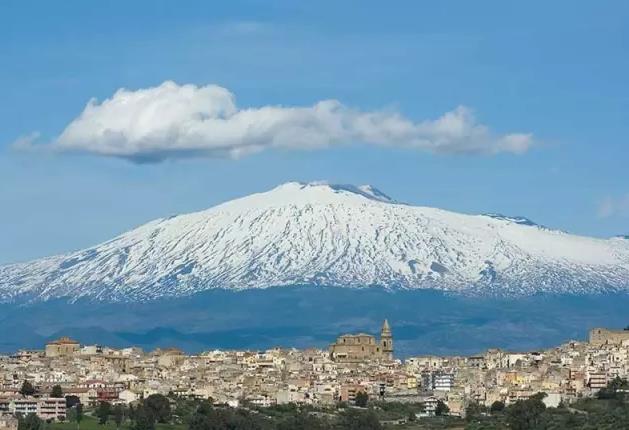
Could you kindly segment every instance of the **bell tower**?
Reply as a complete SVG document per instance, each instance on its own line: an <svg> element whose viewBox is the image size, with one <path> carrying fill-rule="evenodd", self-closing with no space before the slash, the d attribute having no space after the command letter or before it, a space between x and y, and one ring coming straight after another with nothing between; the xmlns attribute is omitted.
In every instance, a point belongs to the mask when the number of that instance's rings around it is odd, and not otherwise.
<svg viewBox="0 0 629 430"><path fill-rule="evenodd" d="M385 359L392 360L393 358L393 344L392 333L387 319L385 319L381 330L381 335L380 339L382 354Z"/></svg>

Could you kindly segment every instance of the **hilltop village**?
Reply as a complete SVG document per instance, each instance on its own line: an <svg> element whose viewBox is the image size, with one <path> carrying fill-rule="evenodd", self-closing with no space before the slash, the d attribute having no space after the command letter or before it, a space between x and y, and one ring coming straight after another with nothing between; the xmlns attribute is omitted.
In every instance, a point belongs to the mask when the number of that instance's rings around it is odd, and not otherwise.
<svg viewBox="0 0 629 430"><path fill-rule="evenodd" d="M570 342L544 351L510 352L496 349L474 356L418 356L401 360L395 358L393 330L385 320L379 338L368 334L348 334L340 336L328 349L272 349L264 351L209 351L190 356L177 349L160 349L147 353L136 347L117 349L96 345L85 345L66 337L48 343L43 350L23 350L0 358L0 427L11 428L11 416L32 413L46 420L65 420L67 400L71 398L87 407L95 406L102 402L129 405L155 394L209 399L212 403L235 407L245 404L263 407L285 404L333 405L341 402L354 403L360 395L386 402L423 403L423 415L434 415L439 404L446 404L450 415L463 416L470 403L490 406L498 401L508 405L542 392L547 394L543 401L550 407L593 396L616 377L625 378L629 373L629 330L614 331L603 329L593 329L587 342ZM23 393L24 382L36 389L31 393ZM60 386L63 395L55 394Z"/></svg>

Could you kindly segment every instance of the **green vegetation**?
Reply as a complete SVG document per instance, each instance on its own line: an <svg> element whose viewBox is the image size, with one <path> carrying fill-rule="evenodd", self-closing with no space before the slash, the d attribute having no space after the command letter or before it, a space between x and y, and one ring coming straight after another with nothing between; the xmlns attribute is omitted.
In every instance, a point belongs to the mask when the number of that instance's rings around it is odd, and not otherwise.
<svg viewBox="0 0 629 430"><path fill-rule="evenodd" d="M116 429L119 430L125 418L125 408L121 405L116 405L113 410L112 414L114 423L116 424Z"/></svg>
<svg viewBox="0 0 629 430"><path fill-rule="evenodd" d="M160 394L153 394L148 397L144 401L143 406L148 409L148 413L154 417L155 421L162 423L167 423L171 421L171 416L170 403L169 399L164 396Z"/></svg>
<svg viewBox="0 0 629 430"><path fill-rule="evenodd" d="M39 430L43 428L43 421L34 414L30 414L25 417L18 417L18 430Z"/></svg>
<svg viewBox="0 0 629 430"><path fill-rule="evenodd" d="M155 421L155 417L151 409L144 405L140 405L134 412L131 416L132 422L133 423L132 428L134 430L155 430L156 426Z"/></svg>
<svg viewBox="0 0 629 430"><path fill-rule="evenodd" d="M363 408L367 407L368 401L369 401L369 397L367 393L363 391L361 391L356 394L354 402L356 406Z"/></svg>
<svg viewBox="0 0 629 430"><path fill-rule="evenodd" d="M439 400L436 407L435 411L435 415L438 416L442 416L447 415L450 411L449 407L441 400Z"/></svg>
<svg viewBox="0 0 629 430"><path fill-rule="evenodd" d="M599 392L597 398L582 399L568 406L562 405L556 408L546 408L543 402L544 393L540 393L526 400L521 400L507 407L496 405L492 405L488 414L483 414L467 417L466 430L606 430L629 429L629 404L625 394L629 389L628 381L617 378L609 383L607 387Z"/></svg>
<svg viewBox="0 0 629 430"><path fill-rule="evenodd" d="M627 395L629 391L629 384L627 380L617 377L608 383L607 387L600 390L597 395L597 398L603 400L610 400L623 401Z"/></svg>
<svg viewBox="0 0 629 430"><path fill-rule="evenodd" d="M95 411L95 414L99 421L99 425L100 423L102 425L107 424L109 417L112 412L112 408L110 403L106 402L102 402L101 401Z"/></svg>
<svg viewBox="0 0 629 430"><path fill-rule="evenodd" d="M499 401L496 401L491 405L490 409L490 413L493 414L502 412L505 408L505 404L503 402Z"/></svg>
<svg viewBox="0 0 629 430"><path fill-rule="evenodd" d="M19 392L23 396L30 396L35 395L36 391L34 387L29 381L25 380L22 385Z"/></svg>
<svg viewBox="0 0 629 430"><path fill-rule="evenodd" d="M424 408L423 404L419 403L382 402L373 402L371 405L381 421L390 421L399 420L416 421L416 414L423 412Z"/></svg>
<svg viewBox="0 0 629 430"><path fill-rule="evenodd" d="M60 398L64 397L62 388L60 385L56 385L52 387L51 396L51 397L56 398Z"/></svg>
<svg viewBox="0 0 629 430"><path fill-rule="evenodd" d="M81 430L119 430L114 420L108 420L107 424L101 425L97 417L86 415L81 423ZM46 424L45 430L76 430L76 422L68 421L63 422L57 422L49 424ZM186 430L189 428L185 425L177 424L155 424L155 430ZM134 423L128 420L125 420L120 427L121 430L134 430ZM44 430L43 428L39 430Z"/></svg>
<svg viewBox="0 0 629 430"><path fill-rule="evenodd" d="M167 402L160 398L147 399L142 403L132 407L112 406L104 402L84 414L80 411L80 430L366 430L411 429L416 430L463 429L460 419L449 417L417 420L415 414L423 411L423 405L391 402L370 401L366 408L350 407L344 404L328 407L317 407L293 404L279 405L268 408L260 408L249 406L234 408L214 406L208 401L177 397L170 399L164 397ZM24 427L19 430L77 430L77 408L73 407L68 412L68 421L59 423L41 423L44 427ZM408 423L399 425L381 424L381 422L391 422L397 420ZM158 416L168 419L166 423L160 423ZM451 426L454 422L460 426Z"/></svg>
<svg viewBox="0 0 629 430"><path fill-rule="evenodd" d="M416 415L424 409L422 404L408 404L392 402L367 401L364 407L351 407L345 404L327 407L319 407L291 404L262 408L246 405L240 408L214 406L210 401L178 397L151 396L133 407L113 406L102 404L84 415L75 407L70 410L67 422L46 424L34 417L20 418L20 430L76 430L79 423L82 430L391 430L602 430L629 429L629 385L626 380L615 379L596 397L577 401L569 406L561 405L556 408L546 408L544 401L545 394L541 393L507 406L497 401L489 407L473 403L466 408L466 419L448 416L447 404L438 404L437 410L441 416L417 419Z"/></svg>
<svg viewBox="0 0 629 430"><path fill-rule="evenodd" d="M340 414L336 428L346 430L378 430L382 429L377 413L373 409L366 411L361 411L353 409L348 409Z"/></svg>

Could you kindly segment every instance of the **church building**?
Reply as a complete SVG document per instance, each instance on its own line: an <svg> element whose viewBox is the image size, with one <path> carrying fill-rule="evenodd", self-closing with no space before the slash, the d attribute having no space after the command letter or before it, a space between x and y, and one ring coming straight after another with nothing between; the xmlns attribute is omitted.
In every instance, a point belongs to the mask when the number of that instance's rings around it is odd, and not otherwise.
<svg viewBox="0 0 629 430"><path fill-rule="evenodd" d="M46 357L53 357L70 356L76 353L80 350L80 343L67 337L61 337L60 339L47 343L45 347L45 353Z"/></svg>
<svg viewBox="0 0 629 430"><path fill-rule="evenodd" d="M382 327L379 341L372 335L362 333L341 335L330 347L330 355L333 360L337 362L359 362L373 360L393 360L393 342L391 329L387 320L385 320Z"/></svg>

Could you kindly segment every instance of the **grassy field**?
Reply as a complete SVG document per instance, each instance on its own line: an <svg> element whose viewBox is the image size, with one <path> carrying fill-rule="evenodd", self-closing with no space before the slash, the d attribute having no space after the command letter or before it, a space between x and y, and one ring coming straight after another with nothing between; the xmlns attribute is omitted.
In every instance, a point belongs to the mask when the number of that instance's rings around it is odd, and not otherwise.
<svg viewBox="0 0 629 430"><path fill-rule="evenodd" d="M115 424L111 419L106 425L100 425L96 418L86 415L81 422L80 426L80 430L117 430ZM76 422L54 422L56 423L46 424L45 430L77 430L77 426ZM187 426L183 425L159 424L156 424L156 430L186 430ZM130 430L130 422L123 423L120 430Z"/></svg>
<svg viewBox="0 0 629 430"><path fill-rule="evenodd" d="M465 426L463 421L455 418L436 417L421 420L403 425L390 425L385 427L386 430L463 430ZM110 419L106 425L99 425L97 418L86 414L81 422L79 430L117 430L114 421ZM43 430L77 430L77 425L75 421L67 422L56 422L48 424L44 424ZM156 430L187 430L187 426L183 424L158 424L156 426ZM121 425L120 430L131 430L131 422L127 421ZM275 414L276 418L279 414Z"/></svg>
<svg viewBox="0 0 629 430"><path fill-rule="evenodd" d="M436 418L421 419L415 422L410 422L403 425L390 425L385 427L386 430L464 430L465 426L465 422L460 419L456 418L434 417Z"/></svg>

